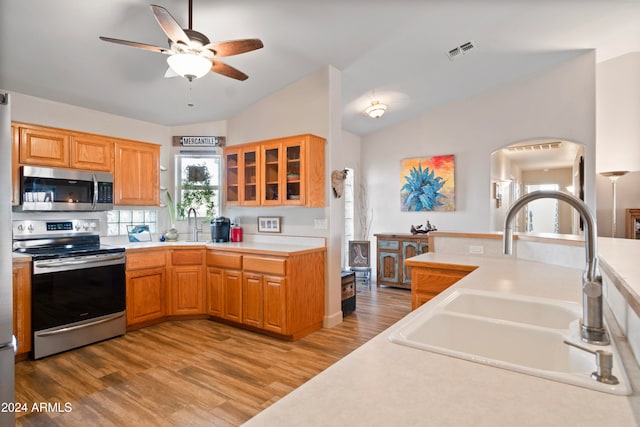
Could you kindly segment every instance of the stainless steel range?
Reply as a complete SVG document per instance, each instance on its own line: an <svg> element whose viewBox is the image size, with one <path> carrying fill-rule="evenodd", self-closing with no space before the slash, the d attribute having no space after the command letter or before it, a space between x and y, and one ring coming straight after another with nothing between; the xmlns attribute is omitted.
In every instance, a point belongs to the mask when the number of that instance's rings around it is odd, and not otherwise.
<svg viewBox="0 0 640 427"><path fill-rule="evenodd" d="M124 334L126 329L125 249L100 244L99 220L45 220L31 221L19 220L13 222L13 251L32 255L32 309L33 355L36 359Z"/></svg>

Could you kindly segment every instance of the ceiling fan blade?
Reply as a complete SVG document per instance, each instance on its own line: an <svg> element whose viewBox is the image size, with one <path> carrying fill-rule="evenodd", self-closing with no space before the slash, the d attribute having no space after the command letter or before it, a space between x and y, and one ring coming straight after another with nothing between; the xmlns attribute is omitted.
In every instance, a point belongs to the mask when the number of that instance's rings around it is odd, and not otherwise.
<svg viewBox="0 0 640 427"><path fill-rule="evenodd" d="M168 10L163 7L155 5L149 5L157 21L169 39L176 43L181 43L187 46L190 46L190 40L184 31L168 11Z"/></svg>
<svg viewBox="0 0 640 427"><path fill-rule="evenodd" d="M237 69L233 67L218 61L214 61L211 70L219 74L232 78L243 81L247 79L249 76L245 74Z"/></svg>
<svg viewBox="0 0 640 427"><path fill-rule="evenodd" d="M214 52L216 57L223 57L235 55L251 51L262 48L264 43L259 39L243 39L239 40L234 40L221 42L211 43L203 47Z"/></svg>
<svg viewBox="0 0 640 427"><path fill-rule="evenodd" d="M130 41L112 38L100 36L99 38L104 41L115 43L124 45L143 49L155 52L162 53L166 54L170 52L170 50L166 48L151 45Z"/></svg>

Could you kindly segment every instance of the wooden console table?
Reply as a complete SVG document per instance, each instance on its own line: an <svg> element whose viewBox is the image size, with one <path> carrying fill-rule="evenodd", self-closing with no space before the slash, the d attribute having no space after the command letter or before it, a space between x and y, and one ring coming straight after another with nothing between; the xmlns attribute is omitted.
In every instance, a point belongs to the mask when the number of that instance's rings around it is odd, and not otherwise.
<svg viewBox="0 0 640 427"><path fill-rule="evenodd" d="M375 234L377 241L377 286L392 286L407 289L411 289L411 267L404 265L404 260L429 251L427 234L419 234L415 235L398 233L399 234Z"/></svg>

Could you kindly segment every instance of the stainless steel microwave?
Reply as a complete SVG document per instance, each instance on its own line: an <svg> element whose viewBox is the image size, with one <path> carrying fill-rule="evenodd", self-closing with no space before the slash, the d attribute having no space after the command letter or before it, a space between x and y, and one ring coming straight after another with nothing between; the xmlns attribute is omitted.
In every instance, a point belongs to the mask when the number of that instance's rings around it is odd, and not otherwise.
<svg viewBox="0 0 640 427"><path fill-rule="evenodd" d="M113 209L113 175L109 173L56 168L21 166L20 183L21 197L19 210L26 211L104 211Z"/></svg>

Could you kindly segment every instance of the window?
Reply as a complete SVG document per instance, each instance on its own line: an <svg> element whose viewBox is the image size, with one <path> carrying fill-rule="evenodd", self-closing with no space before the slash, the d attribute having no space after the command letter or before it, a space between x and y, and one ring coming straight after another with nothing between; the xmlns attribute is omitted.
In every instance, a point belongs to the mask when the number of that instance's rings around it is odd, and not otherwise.
<svg viewBox="0 0 640 427"><path fill-rule="evenodd" d="M176 155L176 204L177 218L185 219L190 208L194 208L199 218L214 217L219 215L220 201L221 156L208 154L191 153Z"/></svg>
<svg viewBox="0 0 640 427"><path fill-rule="evenodd" d="M107 235L110 236L127 235L128 230L127 225L149 225L149 229L152 234L157 232L157 210L112 210L107 212Z"/></svg>
<svg viewBox="0 0 640 427"><path fill-rule="evenodd" d="M354 169L345 169L348 171L344 183L344 192L343 190L345 212L344 210L344 233L343 266L349 266L349 241L355 239L354 196Z"/></svg>

